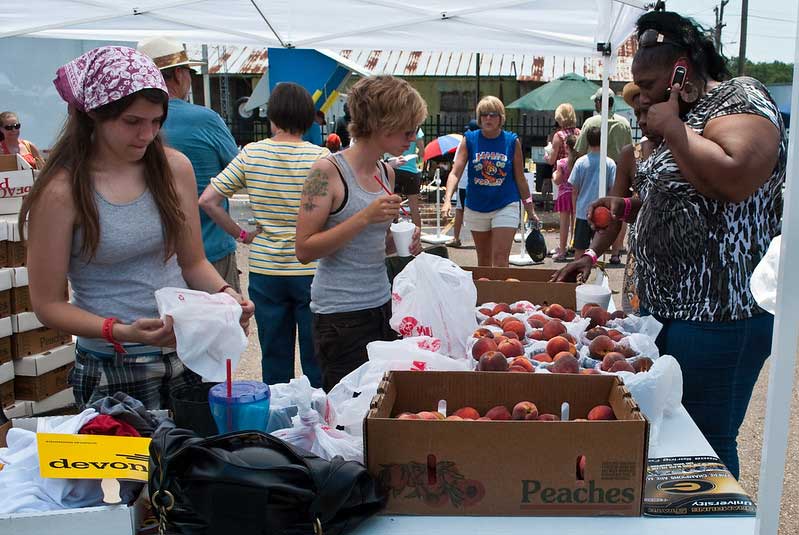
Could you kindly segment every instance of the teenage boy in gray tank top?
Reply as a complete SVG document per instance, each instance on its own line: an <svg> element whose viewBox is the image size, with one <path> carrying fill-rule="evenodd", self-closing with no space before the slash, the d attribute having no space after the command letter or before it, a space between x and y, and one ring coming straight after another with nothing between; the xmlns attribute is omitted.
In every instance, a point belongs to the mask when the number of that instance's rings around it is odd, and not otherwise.
<svg viewBox="0 0 799 535"><path fill-rule="evenodd" d="M403 80L388 75L362 79L349 91L348 102L351 118L349 132L358 141L348 149L314 163L304 185L296 232L296 256L303 263L320 260L311 288L311 309L314 313L313 332L315 351L320 360L324 390L328 391L346 375L367 361L366 344L377 340L393 340L397 336L389 327L391 312L391 290L386 271L385 256L396 251L388 228L399 214L401 197L386 193L394 190L394 170L378 162L384 153L400 155L414 142L419 125L427 115L426 105L418 92ZM421 251L420 230L417 226L411 250L414 255Z"/></svg>

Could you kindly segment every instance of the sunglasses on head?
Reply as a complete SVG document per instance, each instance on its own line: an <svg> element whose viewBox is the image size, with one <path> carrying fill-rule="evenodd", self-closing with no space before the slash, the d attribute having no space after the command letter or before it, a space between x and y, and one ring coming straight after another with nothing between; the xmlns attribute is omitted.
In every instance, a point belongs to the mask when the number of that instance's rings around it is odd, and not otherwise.
<svg viewBox="0 0 799 535"><path fill-rule="evenodd" d="M638 44L640 48L649 48L666 44L681 48L686 48L683 44L677 42L669 39L663 34L654 29L647 29L638 37Z"/></svg>
<svg viewBox="0 0 799 535"><path fill-rule="evenodd" d="M18 130L22 127L20 123L14 123L16 124L4 125L3 128L7 131Z"/></svg>
<svg viewBox="0 0 799 535"><path fill-rule="evenodd" d="M480 117L486 117L495 118L500 117L500 113L496 112L482 112L481 114L480 112Z"/></svg>

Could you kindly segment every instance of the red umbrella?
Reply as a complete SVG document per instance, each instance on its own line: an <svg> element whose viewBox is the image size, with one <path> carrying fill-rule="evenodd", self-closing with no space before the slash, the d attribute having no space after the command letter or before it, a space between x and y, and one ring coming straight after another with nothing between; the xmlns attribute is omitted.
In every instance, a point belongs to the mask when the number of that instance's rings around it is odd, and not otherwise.
<svg viewBox="0 0 799 535"><path fill-rule="evenodd" d="M452 133L438 138L428 143L424 150L423 160L427 161L428 160L443 159L453 155L456 151L463 138L461 134Z"/></svg>

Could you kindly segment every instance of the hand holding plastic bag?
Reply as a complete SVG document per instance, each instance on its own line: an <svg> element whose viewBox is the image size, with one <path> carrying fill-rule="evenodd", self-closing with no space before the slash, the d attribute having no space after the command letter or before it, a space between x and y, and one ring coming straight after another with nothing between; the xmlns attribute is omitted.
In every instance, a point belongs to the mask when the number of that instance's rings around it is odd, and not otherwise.
<svg viewBox="0 0 799 535"><path fill-rule="evenodd" d="M189 369L203 377L204 381L215 382L225 381L226 376L226 359L230 359L234 370L247 344L247 338L239 322L242 311L241 305L227 293L208 294L204 292L186 289L167 287L156 291L155 296L161 318L168 315L173 318L178 357Z"/></svg>

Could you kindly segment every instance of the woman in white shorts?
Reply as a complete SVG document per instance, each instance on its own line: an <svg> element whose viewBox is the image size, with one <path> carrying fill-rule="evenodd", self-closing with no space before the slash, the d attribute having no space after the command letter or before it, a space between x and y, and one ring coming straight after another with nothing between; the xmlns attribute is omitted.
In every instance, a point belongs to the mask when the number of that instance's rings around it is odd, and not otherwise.
<svg viewBox="0 0 799 535"><path fill-rule="evenodd" d="M505 122L505 107L497 97L487 96L479 102L476 110L480 129L466 133L460 146L447 182L447 189L442 209L443 214L448 217L451 213L451 200L462 172L466 169L468 173L467 194L463 223L471 229L480 266L507 267L514 236L520 222L520 201L524 206L530 220L538 220L524 172L522 148L517 135L502 128Z"/></svg>

